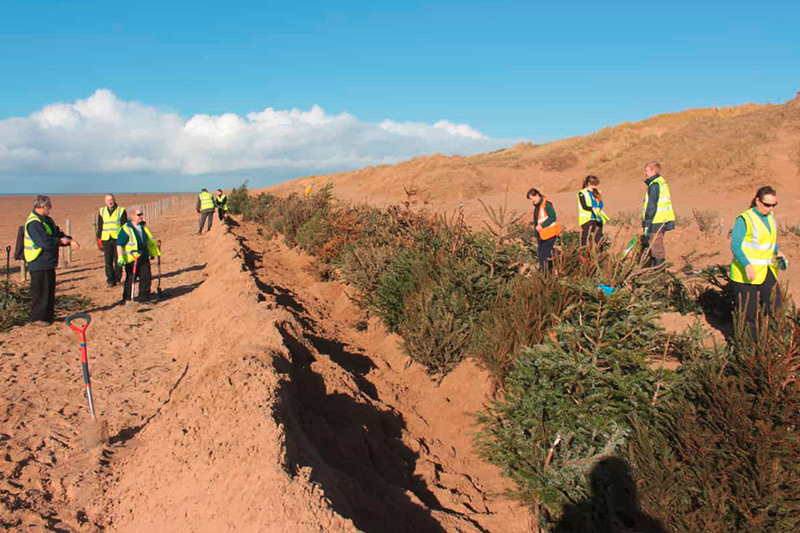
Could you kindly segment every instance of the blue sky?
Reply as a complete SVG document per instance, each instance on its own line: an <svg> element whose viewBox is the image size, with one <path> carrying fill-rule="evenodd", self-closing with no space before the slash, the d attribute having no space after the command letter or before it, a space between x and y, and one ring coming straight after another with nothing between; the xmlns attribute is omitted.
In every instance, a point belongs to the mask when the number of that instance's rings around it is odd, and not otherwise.
<svg viewBox="0 0 800 533"><path fill-rule="evenodd" d="M27 1L1 0L0 15L0 186L15 189L22 178L56 186L67 181L90 184L114 175L146 175L156 185L180 188L211 172L235 180L246 174L255 182L392 161L430 152L467 153L492 149L524 139L539 142L592 132L605 126L687 108L787 100L800 90L799 2L619 2L342 2ZM74 106L93 97L98 89L110 90L112 106L132 103L160 116L177 116L185 122L198 115L216 117L231 113L247 122L250 165L228 167L225 159L203 167L171 162L169 153L142 155L128 143L109 146L126 165L98 164L98 154L85 154L61 170L40 160L65 161L57 155L87 148L62 143L49 127L43 141L44 126L15 123L55 104ZM305 136L287 152L256 153L256 146L288 145L300 135L258 137L245 117L268 108L300 121ZM318 143L333 141L338 150L352 156L317 155ZM316 104L330 120L307 120L310 115L289 115L292 109L309 114ZM88 123L84 114L72 136L81 135ZM124 119L117 128L132 128ZM399 127L380 126L387 120ZM228 154L228 162L243 155Z"/></svg>

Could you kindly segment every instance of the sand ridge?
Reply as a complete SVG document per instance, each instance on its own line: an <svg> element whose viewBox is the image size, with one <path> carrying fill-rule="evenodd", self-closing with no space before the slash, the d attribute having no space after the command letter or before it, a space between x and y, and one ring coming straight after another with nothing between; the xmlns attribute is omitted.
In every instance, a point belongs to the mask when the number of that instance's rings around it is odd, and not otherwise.
<svg viewBox="0 0 800 533"><path fill-rule="evenodd" d="M82 391L76 336L60 322L44 330L25 325L0 335L0 374L4 378L0 444L5 458L0 471L0 521L6 528L76 531L215 531L237 529L252 531L526 531L530 525L527 511L499 494L510 486L497 470L478 459L472 447L473 416L487 395L488 377L472 365L463 365L438 388L400 352L396 341L373 321L365 332L355 328L359 313L339 283L319 283L304 269L311 259L258 236L253 226L215 227L211 234L196 237L194 207L183 203L151 228L163 242L164 300L155 305L118 306L119 289L105 289L100 252L82 249L71 268L59 271L59 291L78 291L94 298L93 321L87 333L94 393L100 416L109 423L111 444L85 453L80 446L80 425L89 418Z"/></svg>

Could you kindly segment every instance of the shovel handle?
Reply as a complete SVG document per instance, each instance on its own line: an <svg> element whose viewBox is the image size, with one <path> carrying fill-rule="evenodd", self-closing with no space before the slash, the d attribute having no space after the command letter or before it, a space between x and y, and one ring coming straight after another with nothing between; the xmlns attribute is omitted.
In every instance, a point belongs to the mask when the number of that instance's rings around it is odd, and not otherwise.
<svg viewBox="0 0 800 533"><path fill-rule="evenodd" d="M80 334L85 333L86 329L87 329L91 322L91 317L86 313L80 312L68 316L64 319L67 326ZM77 319L83 319L85 322L82 327L78 327L77 325L73 326L71 322Z"/></svg>

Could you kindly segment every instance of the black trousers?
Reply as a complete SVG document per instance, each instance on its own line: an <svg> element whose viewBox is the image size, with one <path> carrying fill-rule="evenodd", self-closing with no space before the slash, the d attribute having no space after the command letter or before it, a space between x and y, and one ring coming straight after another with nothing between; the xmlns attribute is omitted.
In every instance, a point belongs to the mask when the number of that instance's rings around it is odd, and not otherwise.
<svg viewBox="0 0 800 533"><path fill-rule="evenodd" d="M136 277L139 283L136 300L142 302L146 302L150 299L151 283L152 278L151 267L151 263L149 259L140 258L136 266ZM132 283L134 282L134 277L133 272L134 264L130 263L125 265L126 276L123 289L123 301L129 301L131 298Z"/></svg>
<svg viewBox="0 0 800 533"><path fill-rule="evenodd" d="M49 270L33 271L30 272L31 282L30 288L32 305L30 319L32 322L37 321L53 322L54 317L56 276L54 268Z"/></svg>
<svg viewBox="0 0 800 533"><path fill-rule="evenodd" d="M737 309L744 309L744 315L746 323L755 334L757 313L760 307L762 314L772 315L772 309L778 309L781 305L781 298L780 291L776 288L777 280L772 272L769 269L765 281L758 285L735 282L731 282L734 292L734 296Z"/></svg>
<svg viewBox="0 0 800 533"><path fill-rule="evenodd" d="M224 220L225 212L223 209L218 209L217 212L218 212L218 216L220 221Z"/></svg>
<svg viewBox="0 0 800 533"><path fill-rule="evenodd" d="M538 240L538 259L540 268L552 271L553 267L552 255L553 249L556 240L556 236L546 240Z"/></svg>
<svg viewBox="0 0 800 533"><path fill-rule="evenodd" d="M585 246L590 242L594 242L595 244L599 244L603 237L603 226L599 221L591 220L581 225L581 246Z"/></svg>
<svg viewBox="0 0 800 533"><path fill-rule="evenodd" d="M122 270L121 268L117 263L116 239L111 239L102 241L105 265L105 271L107 283L114 285L121 280Z"/></svg>
<svg viewBox="0 0 800 533"><path fill-rule="evenodd" d="M199 226L198 234L202 233L203 225L207 219L207 231L210 231L212 227L214 210L209 211L202 211L201 214Z"/></svg>

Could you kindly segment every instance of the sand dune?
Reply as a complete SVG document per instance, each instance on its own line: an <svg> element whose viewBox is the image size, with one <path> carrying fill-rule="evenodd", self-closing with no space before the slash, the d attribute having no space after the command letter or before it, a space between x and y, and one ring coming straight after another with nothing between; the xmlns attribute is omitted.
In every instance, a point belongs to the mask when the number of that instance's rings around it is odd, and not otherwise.
<svg viewBox="0 0 800 533"><path fill-rule="evenodd" d="M437 386L399 351L397 339L361 313L338 282L321 282L306 271L311 259L274 240L266 241L249 224L218 225L207 235L197 237L193 202L181 204L151 226L163 243L164 300L153 306L119 306L120 289L105 289L101 254L91 247L91 220L99 198L56 197L53 214L60 225L67 216L79 221L74 232L87 246L75 254L73 266L58 272L58 292L86 295L94 301L88 344L96 403L111 432L109 445L86 452L81 447L81 425L89 419L81 382L77 337L60 322L44 330L25 325L0 334L0 375L3 381L0 405L0 525L9 530L138 531L528 531L532 522L527 510L500 495L510 485L497 469L479 460L472 446L473 415L492 394L487 375L466 361ZM586 172L600 175L610 216L641 209L643 162L658 158L671 185L681 225L667 237L668 257L676 268L729 262L727 230L759 184L773 183L779 190L778 220L785 226L799 223L800 105L797 98L787 104L687 111L606 129L592 135L539 146L525 145L471 157L431 156L396 165L292 181L270 189L276 193L301 192L307 183L332 183L339 199L383 205L403 201L411 189L418 207L449 212L461 208L471 223L480 224L484 214L479 199L490 205L505 204L527 217L526 189L537 185L552 198L566 227L576 229L575 189ZM0 237L11 243L14 229L28 210L30 197L3 198ZM800 236L786 232L778 241L793 262L783 278L793 283L800 274ZM693 209L715 210L722 221L721 230L703 231L693 219ZM638 232L637 227L609 228L617 245ZM120 197L123 204L151 199Z"/></svg>

